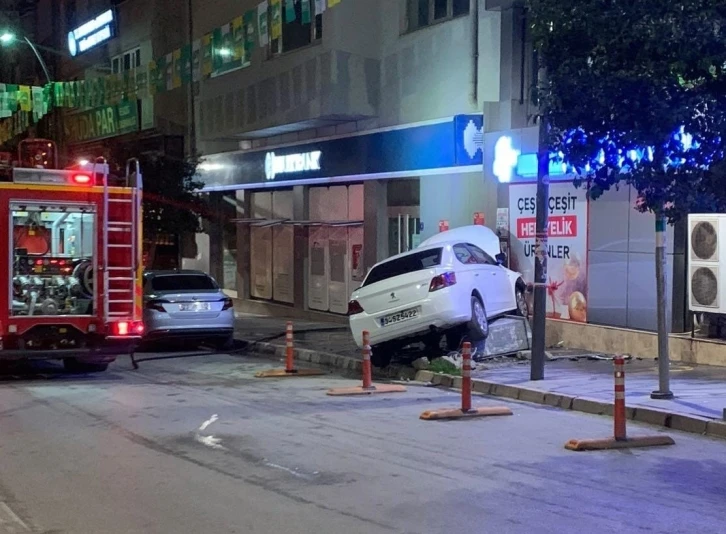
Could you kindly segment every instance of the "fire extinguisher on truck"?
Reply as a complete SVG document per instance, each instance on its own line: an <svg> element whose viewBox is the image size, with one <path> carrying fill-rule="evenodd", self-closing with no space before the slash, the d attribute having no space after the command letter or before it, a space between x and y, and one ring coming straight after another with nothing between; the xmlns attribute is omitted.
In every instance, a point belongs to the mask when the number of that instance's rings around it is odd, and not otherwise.
<svg viewBox="0 0 726 534"><path fill-rule="evenodd" d="M59 359L71 371L83 372L102 371L120 355L133 353L143 336L142 252L142 228L141 205L143 181L137 159L127 161L125 176L110 186L108 163L102 158L70 170L60 170L41 166L12 168L12 181L0 182L0 235L6 236L7 262L0 262L0 272L8 282L7 289L0 292L0 359Z"/></svg>

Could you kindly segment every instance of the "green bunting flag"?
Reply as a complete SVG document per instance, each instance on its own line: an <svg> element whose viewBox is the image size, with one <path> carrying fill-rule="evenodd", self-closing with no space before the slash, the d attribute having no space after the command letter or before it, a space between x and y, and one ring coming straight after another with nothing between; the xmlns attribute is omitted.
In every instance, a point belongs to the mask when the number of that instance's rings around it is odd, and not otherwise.
<svg viewBox="0 0 726 534"><path fill-rule="evenodd" d="M54 82L36 87L0 84L0 119L7 119L0 123L0 145L3 141L3 132L20 134L32 119L35 123L55 107L78 108L90 108L117 104L123 101L145 98L212 77L216 77L249 65L256 47L267 47L274 40L281 39L283 26L290 23L313 24L316 15L340 4L342 0L257 0L256 6L235 17L228 23L211 31L195 41L136 68L85 80Z"/></svg>
<svg viewBox="0 0 726 534"><path fill-rule="evenodd" d="M301 20L303 24L309 24L311 21L311 11L310 0L301 0L302 11L301 12Z"/></svg>
<svg viewBox="0 0 726 534"><path fill-rule="evenodd" d="M296 13L294 4L294 0L284 0L285 4L285 22L288 23L292 22L296 20Z"/></svg>

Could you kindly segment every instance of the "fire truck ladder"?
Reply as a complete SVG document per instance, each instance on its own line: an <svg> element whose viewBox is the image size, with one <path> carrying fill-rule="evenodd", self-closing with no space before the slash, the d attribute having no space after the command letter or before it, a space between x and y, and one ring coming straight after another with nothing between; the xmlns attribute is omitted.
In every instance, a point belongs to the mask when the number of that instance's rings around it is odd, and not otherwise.
<svg viewBox="0 0 726 534"><path fill-rule="evenodd" d="M104 176L103 191L103 215L104 219L103 234L103 265L104 323L122 318L138 321L142 321L142 286L141 259L142 229L141 220L142 177L138 160L133 158L127 161L125 182L120 186L128 190L122 193L111 191L108 182L108 173Z"/></svg>

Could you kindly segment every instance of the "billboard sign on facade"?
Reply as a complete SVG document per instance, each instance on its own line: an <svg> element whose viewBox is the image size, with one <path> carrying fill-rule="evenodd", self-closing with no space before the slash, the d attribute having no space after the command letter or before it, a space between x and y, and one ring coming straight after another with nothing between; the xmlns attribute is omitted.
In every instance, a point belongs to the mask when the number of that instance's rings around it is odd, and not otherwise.
<svg viewBox="0 0 726 534"><path fill-rule="evenodd" d="M587 303L588 203L585 191L565 182L550 184L549 214L547 312L548 317L587 322ZM514 184L509 187L509 206L512 268L522 273L527 284L534 281L534 257L536 233L536 184Z"/></svg>

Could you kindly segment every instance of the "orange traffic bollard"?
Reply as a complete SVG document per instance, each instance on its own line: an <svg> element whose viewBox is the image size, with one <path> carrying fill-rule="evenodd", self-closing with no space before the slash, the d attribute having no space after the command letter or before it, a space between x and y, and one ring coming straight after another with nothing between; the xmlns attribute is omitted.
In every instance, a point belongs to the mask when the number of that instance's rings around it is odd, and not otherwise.
<svg viewBox="0 0 726 534"><path fill-rule="evenodd" d="M285 361L285 369L272 369L258 372L254 377L261 378L290 377L313 376L318 376L326 374L324 371L317 369L296 369L294 363L294 352L293 323L287 321L286 330Z"/></svg>
<svg viewBox="0 0 726 534"><path fill-rule="evenodd" d="M462 368L461 410L452 409L432 410L425 411L420 415L420 419L429 420L440 420L492 416L496 416L513 415L511 410L505 406L500 406L476 408L472 409L471 354L471 342L464 342L462 350L463 363Z"/></svg>
<svg viewBox="0 0 726 534"><path fill-rule="evenodd" d="M368 331L363 331L362 335L363 337L363 354L362 371L363 375L362 380L364 389L372 389L372 375L371 358L370 335Z"/></svg>
<svg viewBox="0 0 726 534"><path fill-rule="evenodd" d="M465 413L470 412L472 404L471 399L471 342L465 342L463 346L462 357L463 355L462 376L462 404L461 411Z"/></svg>
<svg viewBox="0 0 726 534"><path fill-rule="evenodd" d="M614 438L619 441L627 441L626 424L625 388L624 382L625 378L624 365L624 358L620 356L614 358L614 377L615 381L614 394Z"/></svg>
<svg viewBox="0 0 726 534"><path fill-rule="evenodd" d="M572 451L606 450L613 449L640 448L647 447L672 445L676 443L670 436L664 435L640 436L631 438L627 438L626 427L627 414L625 400L625 374L624 367L625 361L622 356L617 356L613 359L614 365L614 433L613 437L597 439L588 439L582 440L572 439L565 444L565 448Z"/></svg>
<svg viewBox="0 0 726 534"><path fill-rule="evenodd" d="M373 385L372 378L370 335L368 331L362 331L363 350L362 371L362 386L358 386L345 388L334 388L327 391L327 395L332 396L353 396L388 393L398 393L405 392L406 388L400 385L384 384Z"/></svg>
<svg viewBox="0 0 726 534"><path fill-rule="evenodd" d="M295 373L296 371L294 367L294 357L293 334L293 323L288 321L286 328L286 365L285 369L287 373Z"/></svg>

